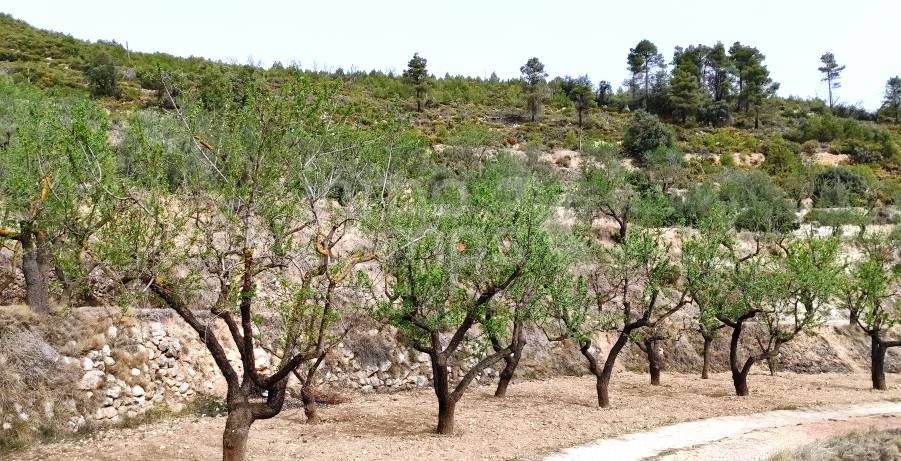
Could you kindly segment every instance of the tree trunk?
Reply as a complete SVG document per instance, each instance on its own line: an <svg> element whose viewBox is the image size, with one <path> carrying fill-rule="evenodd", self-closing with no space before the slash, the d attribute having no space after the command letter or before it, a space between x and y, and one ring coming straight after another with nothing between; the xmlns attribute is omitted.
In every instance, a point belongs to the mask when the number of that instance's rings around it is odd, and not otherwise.
<svg viewBox="0 0 901 461"><path fill-rule="evenodd" d="M31 309L40 314L46 314L50 312L49 291L49 279L50 269L49 258L44 238L39 234L33 233L30 228L26 228L23 232L20 240L23 252L21 266L26 286L26 303Z"/></svg>
<svg viewBox="0 0 901 461"><path fill-rule="evenodd" d="M316 424L321 421L318 415L318 410L315 396L315 392L311 384L311 374L308 374L308 378L304 383L301 389L301 399L304 406L304 411L306 418L306 423L311 424Z"/></svg>
<svg viewBox="0 0 901 461"><path fill-rule="evenodd" d="M644 341L645 350L648 362L651 385L660 385L660 376L661 372L659 356L657 349L657 339L652 339Z"/></svg>
<svg viewBox="0 0 901 461"><path fill-rule="evenodd" d="M887 389L884 369L885 357L887 349L882 344L877 335L871 335L871 371L872 387L876 390L885 390Z"/></svg>
<svg viewBox="0 0 901 461"><path fill-rule="evenodd" d="M596 376L596 387L598 406L601 408L608 408L610 405L609 392L609 388L610 376L602 373Z"/></svg>
<svg viewBox="0 0 901 461"><path fill-rule="evenodd" d="M703 352L702 354L703 358L703 362L701 376L702 379L709 379L709 364L710 348L712 341L712 337L704 337L703 348Z"/></svg>
<svg viewBox="0 0 901 461"><path fill-rule="evenodd" d="M778 369L778 358L774 356L768 356L766 360L767 360L767 364L769 372L770 372L770 376L775 376Z"/></svg>
<svg viewBox="0 0 901 461"><path fill-rule="evenodd" d="M432 354L431 360L433 375L433 388L438 400L438 422L436 432L444 435L453 434L454 428L454 417L455 403L449 389L449 375L445 359L437 354Z"/></svg>
<svg viewBox="0 0 901 461"><path fill-rule="evenodd" d="M734 323L730 344L730 368L735 389L737 396L745 396L749 395L747 383L747 376L754 361L751 357L747 360L744 367L740 367L738 361L738 350L740 343L740 339L743 327L743 319Z"/></svg>
<svg viewBox="0 0 901 461"><path fill-rule="evenodd" d="M230 409L227 417L225 429L223 435L223 461L244 461L246 454L247 440L250 427L254 420L250 409L240 406L239 407Z"/></svg>
<svg viewBox="0 0 901 461"><path fill-rule="evenodd" d="M737 396L749 396L749 391L747 383L747 372L743 372L739 370L733 370L732 377L735 390Z"/></svg>
<svg viewBox="0 0 901 461"><path fill-rule="evenodd" d="M514 349L513 353L504 357L505 366L499 376L499 381L494 396L501 398L505 396L508 387L514 375L516 367L518 366L525 343L525 341L520 340Z"/></svg>
<svg viewBox="0 0 901 461"><path fill-rule="evenodd" d="M859 310L857 309L850 309L849 314L849 325L853 326L857 325L857 324L859 317Z"/></svg>

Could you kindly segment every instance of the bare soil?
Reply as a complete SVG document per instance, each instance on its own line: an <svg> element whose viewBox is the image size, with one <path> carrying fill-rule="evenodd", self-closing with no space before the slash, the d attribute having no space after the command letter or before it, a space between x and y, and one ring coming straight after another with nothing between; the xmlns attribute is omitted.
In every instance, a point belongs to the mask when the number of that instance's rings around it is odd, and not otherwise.
<svg viewBox="0 0 901 461"><path fill-rule="evenodd" d="M704 381L694 375L664 374L662 386L649 386L647 375L625 372L615 375L611 389L612 409L596 409L593 377L568 377L513 383L505 400L492 397L493 387L472 387L457 407L457 435L439 436L432 433L437 411L433 392L425 390L389 395L358 395L346 404L321 409L322 425L305 425L302 410L287 410L273 420L259 421L250 429L249 456L256 460L304 459L309 460L431 459L462 460L536 459L568 447L585 444L596 440L702 418L831 405L901 400L901 378L889 376L890 391L871 392L868 375L863 373L803 375L783 372L775 377L757 373L749 377L751 396L741 398L734 396L730 376L721 372ZM203 460L220 458L221 433L225 418L192 417L167 420L131 429L112 429L84 439L47 444L8 455L12 460Z"/></svg>

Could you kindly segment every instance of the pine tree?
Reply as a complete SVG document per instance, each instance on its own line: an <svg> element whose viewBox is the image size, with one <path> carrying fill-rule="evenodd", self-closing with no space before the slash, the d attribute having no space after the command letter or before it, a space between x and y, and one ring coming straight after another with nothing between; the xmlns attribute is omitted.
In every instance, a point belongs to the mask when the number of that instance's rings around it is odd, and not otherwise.
<svg viewBox="0 0 901 461"><path fill-rule="evenodd" d="M647 110L651 84L651 76L657 69L666 66L663 57L658 51L657 47L651 42L645 39L640 41L635 48L631 48L627 58L628 68L633 75L633 81L642 78L644 83L644 94L642 100L642 107Z"/></svg>
<svg viewBox="0 0 901 461"><path fill-rule="evenodd" d="M521 66L520 70L522 74L521 78L526 95L527 101L527 108L531 117L531 121L535 121L542 104L542 97L541 90L547 76L544 66L536 56L529 59L525 65Z"/></svg>
<svg viewBox="0 0 901 461"><path fill-rule="evenodd" d="M408 67L403 73L403 79L414 88L417 107L417 111L421 111L423 99L427 91L428 73L426 68L427 60L415 53L413 57L409 62Z"/></svg>
<svg viewBox="0 0 901 461"><path fill-rule="evenodd" d="M893 113L895 123L899 123L899 113L901 113L901 77L896 76L891 78L887 81L886 85L883 109L890 113Z"/></svg>
<svg viewBox="0 0 901 461"><path fill-rule="evenodd" d="M841 72L847 67L843 65L839 65L836 61L833 52L828 52L823 54L820 59L824 66L818 68L818 70L824 74L822 81L827 82L830 109L833 109L833 94L832 90L840 87L840 83L839 81Z"/></svg>
<svg viewBox="0 0 901 461"><path fill-rule="evenodd" d="M678 66L674 71L671 82L672 105L680 114L684 123L689 116L694 116L699 110L702 98L701 88L696 76L689 71Z"/></svg>

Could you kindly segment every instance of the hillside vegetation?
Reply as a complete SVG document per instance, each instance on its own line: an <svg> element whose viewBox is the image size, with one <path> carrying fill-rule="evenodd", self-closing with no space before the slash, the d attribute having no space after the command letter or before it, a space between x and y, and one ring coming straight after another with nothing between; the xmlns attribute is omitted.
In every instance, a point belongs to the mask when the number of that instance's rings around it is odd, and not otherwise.
<svg viewBox="0 0 901 461"><path fill-rule="evenodd" d="M619 88L584 77L549 79L540 58L527 58L516 81L430 75L426 56L414 55L401 76L374 72L316 72L276 63L269 68L134 52L114 43L87 43L0 15L0 301L26 305L38 317L65 316L78 305L152 306L176 313L201 340L227 385L223 458L244 459L251 424L280 414L294 376L308 422L317 423L316 388L325 357L366 319L396 330L398 341L427 358L438 409L436 433L455 433L455 412L470 384L498 368L497 398L505 396L527 343L525 330L534 330L580 354L594 381L598 408L617 404L610 391L620 352L631 343L645 353L652 386L661 383L661 344L685 333L703 338L703 378L708 376L711 343L719 336L730 336L728 366L736 396L749 396L751 369L764 363L775 374L785 345L839 314L870 338L872 388L884 391L887 350L901 345L892 328L901 323L899 245L901 79L888 78L883 107L875 113L833 103L843 67L830 52L821 58L831 101L779 99L762 51L742 43L679 46L669 62L648 39L622 54L632 77ZM255 366L264 352L277 359L263 368ZM612 338L609 347L599 348L599 337Z"/></svg>

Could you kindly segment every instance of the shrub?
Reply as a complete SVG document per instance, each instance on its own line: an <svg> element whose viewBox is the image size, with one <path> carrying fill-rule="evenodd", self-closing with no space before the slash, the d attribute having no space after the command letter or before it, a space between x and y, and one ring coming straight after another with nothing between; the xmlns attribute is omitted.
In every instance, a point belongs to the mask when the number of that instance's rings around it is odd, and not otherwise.
<svg viewBox="0 0 901 461"><path fill-rule="evenodd" d="M806 140L801 146L801 150L806 154L810 155L814 154L818 150L820 146L818 141L812 140Z"/></svg>
<svg viewBox="0 0 901 461"><path fill-rule="evenodd" d="M639 157L642 153L654 150L661 147L672 147L673 143L673 135L669 129L655 116L643 111L638 111L634 113L624 135L623 148L626 153L634 157Z"/></svg>
<svg viewBox="0 0 901 461"><path fill-rule="evenodd" d="M832 168L816 175L814 179L814 188L813 192L814 202L817 207L844 207L863 203L870 188L862 176L846 168Z"/></svg>
<svg viewBox="0 0 901 461"><path fill-rule="evenodd" d="M719 204L719 198L715 186L709 182L704 182L693 186L688 190L683 198L677 205L677 215L683 220L686 225L693 226L697 225L712 210Z"/></svg>
<svg viewBox="0 0 901 461"><path fill-rule="evenodd" d="M746 173L740 172L733 173L724 180L720 193L721 199L737 210L736 228L758 232L783 232L795 229L797 224L794 208L783 190L776 185L769 176L762 172L754 170Z"/></svg>
<svg viewBox="0 0 901 461"><path fill-rule="evenodd" d="M871 223L872 219L865 210L853 208L827 209L817 208L812 210L805 216L805 220L809 222L814 222L826 227L837 227L847 225L865 226Z"/></svg>
<svg viewBox="0 0 901 461"><path fill-rule="evenodd" d="M700 124L701 123L717 127L727 126L729 124L731 116L731 109L727 101L715 101L704 104L698 114L697 118Z"/></svg>
<svg viewBox="0 0 901 461"><path fill-rule="evenodd" d="M783 138L774 136L767 141L764 148L765 160L761 167L765 171L770 175L779 176L791 174L799 170L801 166L801 161L798 146L794 143L784 140Z"/></svg>
<svg viewBox="0 0 901 461"><path fill-rule="evenodd" d="M92 94L96 96L107 96L118 97L119 93L116 70L111 58L107 53L98 53L95 57L87 69L85 73L91 88Z"/></svg>

